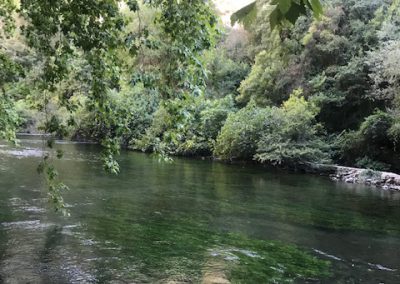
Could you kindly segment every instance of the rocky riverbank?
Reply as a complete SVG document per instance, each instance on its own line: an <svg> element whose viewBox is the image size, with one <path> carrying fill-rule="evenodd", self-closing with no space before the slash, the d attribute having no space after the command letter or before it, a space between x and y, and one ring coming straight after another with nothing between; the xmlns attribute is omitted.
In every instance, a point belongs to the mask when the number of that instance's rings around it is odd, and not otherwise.
<svg viewBox="0 0 400 284"><path fill-rule="evenodd" d="M385 190L391 190L400 191L400 175L395 173L387 172L376 171L368 169L357 168L340 166L332 165L321 165L319 164L310 166L312 172L329 175L332 180L355 184L362 184L374 186L381 188Z"/></svg>

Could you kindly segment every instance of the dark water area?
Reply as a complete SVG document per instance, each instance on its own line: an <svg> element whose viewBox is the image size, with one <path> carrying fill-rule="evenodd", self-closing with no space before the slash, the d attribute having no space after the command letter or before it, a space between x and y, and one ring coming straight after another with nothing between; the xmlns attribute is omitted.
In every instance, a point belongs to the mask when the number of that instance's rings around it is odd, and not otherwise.
<svg viewBox="0 0 400 284"><path fill-rule="evenodd" d="M0 142L0 283L230 283L346 283L400 283L400 194L368 187L335 183L324 177L276 172L257 166L229 165L216 162L176 158L173 163L160 163L156 157L134 152L123 152L120 157L121 172L119 176L112 176L103 172L99 154L100 149L96 145L60 142L55 146L65 152L64 159L55 162L62 179L71 189L63 194L70 216L64 217L54 211L47 200L46 186L36 170L42 152L40 140L24 139L18 148Z"/></svg>

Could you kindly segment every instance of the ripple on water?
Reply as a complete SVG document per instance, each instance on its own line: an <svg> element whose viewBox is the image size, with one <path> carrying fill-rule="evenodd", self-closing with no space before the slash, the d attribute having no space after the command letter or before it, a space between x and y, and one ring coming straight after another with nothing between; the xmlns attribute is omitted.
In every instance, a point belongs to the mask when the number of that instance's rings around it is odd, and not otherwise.
<svg viewBox="0 0 400 284"><path fill-rule="evenodd" d="M85 239L81 240L81 243L86 246L92 246L97 244L98 242L92 239Z"/></svg>
<svg viewBox="0 0 400 284"><path fill-rule="evenodd" d="M43 223L39 220L27 220L27 221L7 222L0 223L0 225L7 229L15 229L34 230L40 230L48 228L54 225L55 224L49 223Z"/></svg>
<svg viewBox="0 0 400 284"><path fill-rule="evenodd" d="M72 225L66 225L62 227L62 229L61 233L65 235L70 236L80 235L80 233L79 232L75 232L74 229L78 228L82 225L78 224L74 224Z"/></svg>
<svg viewBox="0 0 400 284"><path fill-rule="evenodd" d="M328 258L339 261L342 261L342 259L333 255L329 254L319 250L315 249L314 248L314 252L315 252Z"/></svg>
<svg viewBox="0 0 400 284"><path fill-rule="evenodd" d="M21 198L15 197L7 199L9 200L11 206L19 206L23 204L24 203Z"/></svg>
<svg viewBox="0 0 400 284"><path fill-rule="evenodd" d="M214 257L221 257L225 260L230 261L236 261L240 259L235 253L239 253L247 256L253 258L260 258L262 257L255 252L248 250L241 249L235 248L230 248L226 249L220 248L216 248L218 249L209 249L210 255Z"/></svg>
<svg viewBox="0 0 400 284"><path fill-rule="evenodd" d="M45 198L33 199L30 201L37 203L39 202L39 206L31 205L30 202L27 201L17 197L13 197L8 199L9 203L12 207L16 207L16 210L22 211L40 213L38 212L43 212L47 211L45 209L40 207L40 205L46 202L48 200Z"/></svg>
<svg viewBox="0 0 400 284"><path fill-rule="evenodd" d="M46 212L46 209L34 206L23 206L19 208L21 209L19 210L21 210L25 212L32 213L42 213Z"/></svg>
<svg viewBox="0 0 400 284"><path fill-rule="evenodd" d="M398 270L396 269L389 268L379 264L368 263L368 265L376 269L380 270L394 272Z"/></svg>
<svg viewBox="0 0 400 284"><path fill-rule="evenodd" d="M9 150L4 150L0 149L0 154L6 154L4 155L14 156L18 158L33 157L41 157L46 152L39 149L31 148L23 148L25 149L15 150L17 149Z"/></svg>
<svg viewBox="0 0 400 284"><path fill-rule="evenodd" d="M70 284L71 283L92 283L96 281L96 277L91 274L90 273L83 270L82 268L75 264L70 263L66 263L62 265L61 269L65 271L68 276Z"/></svg>

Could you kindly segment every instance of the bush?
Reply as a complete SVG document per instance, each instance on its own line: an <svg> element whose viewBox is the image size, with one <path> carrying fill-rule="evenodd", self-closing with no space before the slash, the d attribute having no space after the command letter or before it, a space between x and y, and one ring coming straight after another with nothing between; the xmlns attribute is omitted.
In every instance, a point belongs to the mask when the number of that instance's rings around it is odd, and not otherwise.
<svg viewBox="0 0 400 284"><path fill-rule="evenodd" d="M259 53L256 58L253 66L247 78L241 82L239 89L240 94L237 98L237 102L246 104L248 102L252 99L256 101L260 105L267 105L273 103L281 103L284 95L278 88L279 84L278 83L280 78L284 76L283 72L286 65L285 61L282 59L282 55L280 50L277 51L269 52L264 51Z"/></svg>
<svg viewBox="0 0 400 284"><path fill-rule="evenodd" d="M389 135L392 140L397 144L400 142L400 119L396 119L399 121L395 121L389 130Z"/></svg>
<svg viewBox="0 0 400 284"><path fill-rule="evenodd" d="M249 72L250 67L247 63L239 62L234 61L227 56L225 51L221 49L216 49L207 51L203 57L204 64L208 71L208 75L206 81L206 85L207 87L206 92L209 97L216 98L222 98L228 95L236 95L238 94L237 90L240 85L240 82L246 77Z"/></svg>
<svg viewBox="0 0 400 284"><path fill-rule="evenodd" d="M393 122L393 119L391 115L382 111L377 111L372 115L368 116L365 120L361 125L359 130L359 134L363 139L363 140L369 144L373 144L377 146L387 146L388 144L392 144L388 138L388 132Z"/></svg>
<svg viewBox="0 0 400 284"><path fill-rule="evenodd" d="M355 164L357 167L362 168L368 169L376 171L385 171L389 169L390 167L390 165L386 164L385 163L373 160L367 156L362 157L364 158L357 159L356 163Z"/></svg>
<svg viewBox="0 0 400 284"><path fill-rule="evenodd" d="M212 153L212 149L216 138L229 113L233 112L234 108L233 98L229 96L223 99L213 100L206 99L202 96L196 97L187 94L183 99L177 99L166 101L161 105L154 115L154 119L151 126L141 138L135 141L133 147L141 149L144 151L154 151L161 152L172 155L208 155Z"/></svg>
<svg viewBox="0 0 400 284"><path fill-rule="evenodd" d="M16 130L20 121L17 111L15 110L15 106L12 100L11 100L4 95L1 95L0 100L0 139L4 139L12 141L16 141L15 132Z"/></svg>
<svg viewBox="0 0 400 284"><path fill-rule="evenodd" d="M336 142L339 149L339 161L346 164L376 169L388 169L387 164L392 165L391 169L395 170L399 168L400 164L396 148L396 120L392 114L381 111L377 111L366 118L357 131L346 132L339 136Z"/></svg>
<svg viewBox="0 0 400 284"><path fill-rule="evenodd" d="M214 151L214 155L223 159L252 159L256 151L258 142L266 126L271 109L269 108L263 108L257 107L255 103L252 101L244 108L235 113L229 115L217 139Z"/></svg>
<svg viewBox="0 0 400 284"><path fill-rule="evenodd" d="M321 163L329 161L328 146L318 134L320 132L321 126L315 123L315 117L319 111L314 104L306 101L301 95L301 91L297 90L290 97L281 108L271 107L271 120L266 128L257 145L257 153L254 158L261 162L266 162L276 165L295 166L306 163L315 162Z"/></svg>
<svg viewBox="0 0 400 284"><path fill-rule="evenodd" d="M88 112L84 109L80 109L76 114L75 119L77 123L76 129L73 135L73 139L84 140L90 140L99 141L105 133L112 132L118 128L122 133L119 133L122 139L121 144L128 145L133 140L141 137L150 126L153 120L153 116L159 104L159 94L150 90L145 90L142 85L138 84L134 87L126 86L120 91L110 91L108 95L110 107L113 111L110 125L99 125L94 119L94 113Z"/></svg>

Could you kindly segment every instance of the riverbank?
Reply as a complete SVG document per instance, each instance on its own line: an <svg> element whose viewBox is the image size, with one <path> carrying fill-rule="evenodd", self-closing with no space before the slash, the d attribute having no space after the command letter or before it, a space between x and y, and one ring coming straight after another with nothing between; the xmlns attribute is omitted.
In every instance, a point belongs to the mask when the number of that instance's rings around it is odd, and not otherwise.
<svg viewBox="0 0 400 284"><path fill-rule="evenodd" d="M290 172L303 172L307 174L313 174L327 176L333 181L354 184L359 184L376 187L385 190L400 191L400 175L392 172L378 171L370 169L364 168L346 167L346 166L322 164L304 164L294 168L282 168L268 164L262 164L253 160L249 160L239 161L218 159L214 157L209 157L193 156L194 159L207 159L230 164L242 163L245 165L259 165L272 170L277 169L286 170Z"/></svg>
<svg viewBox="0 0 400 284"><path fill-rule="evenodd" d="M333 181L339 181L347 183L368 185L378 187L384 190L389 190L400 191L400 175L391 172L377 171L372 170L368 169L349 167L334 165L327 165L315 164L310 166L310 171L324 175L328 175Z"/></svg>
<svg viewBox="0 0 400 284"><path fill-rule="evenodd" d="M245 165L259 165L272 170L277 169L286 170L290 172L303 172L307 174L313 174L327 176L333 181L354 184L359 184L376 187L385 190L400 191L400 175L392 172L378 171L370 169L364 168L346 167L346 166L323 164L306 164L300 165L294 169L295 168L282 168L268 164L262 164L256 161L252 160L239 161L218 159L214 157L209 157L193 156L194 159L207 159L230 164L242 163Z"/></svg>
<svg viewBox="0 0 400 284"><path fill-rule="evenodd" d="M386 190L400 191L400 175L395 173L389 172L370 170L372 169L349 167L337 165L315 164L305 164L295 169L285 169L291 171L301 171L307 173L329 176L330 179L336 182L342 182L354 184L360 184L374 186ZM217 158L210 156L191 156L188 158L201 159L207 159L225 163L240 163L265 166L272 169L277 168L271 165L261 164L259 162L252 160L241 161L217 159ZM18 133L18 138L29 137L44 137L48 135L24 133ZM74 142L96 144L96 142L83 139L81 140L77 139L73 139ZM127 147L122 147L129 151L143 152L138 150Z"/></svg>

